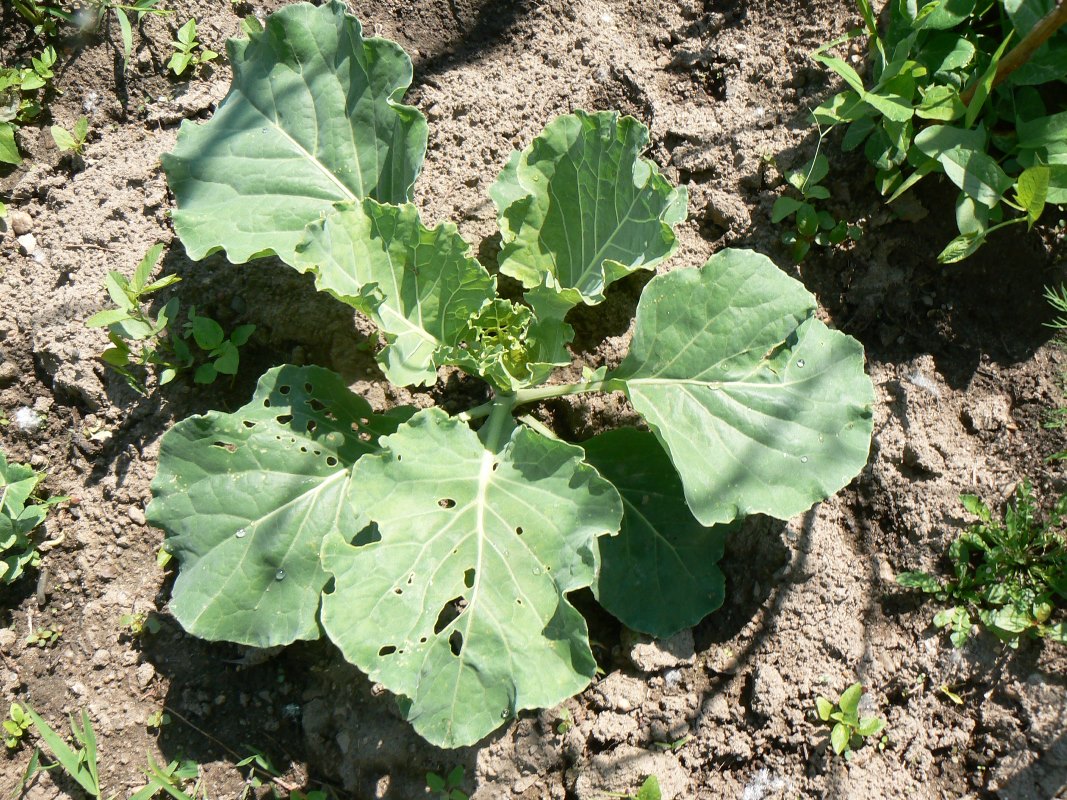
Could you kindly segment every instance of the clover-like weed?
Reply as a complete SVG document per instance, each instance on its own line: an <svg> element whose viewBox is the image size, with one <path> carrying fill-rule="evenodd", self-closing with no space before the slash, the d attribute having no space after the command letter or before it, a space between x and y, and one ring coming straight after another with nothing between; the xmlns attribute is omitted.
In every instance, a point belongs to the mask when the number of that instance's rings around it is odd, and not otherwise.
<svg viewBox="0 0 1067 800"><path fill-rule="evenodd" d="M864 693L862 684L858 682L848 687L841 695L836 703L823 696L816 697L816 711L820 720L833 725L830 738L831 745L835 753L851 759L854 747L859 746L868 738L877 736L885 729L886 721L876 716L860 716L860 704Z"/></svg>

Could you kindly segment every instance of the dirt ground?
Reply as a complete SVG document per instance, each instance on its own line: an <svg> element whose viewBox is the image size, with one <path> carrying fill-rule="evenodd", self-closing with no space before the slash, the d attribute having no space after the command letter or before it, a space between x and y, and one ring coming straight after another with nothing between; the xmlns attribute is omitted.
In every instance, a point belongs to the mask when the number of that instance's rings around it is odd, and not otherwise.
<svg viewBox="0 0 1067 800"><path fill-rule="evenodd" d="M900 570L943 570L942 553L967 520L957 496L968 491L997 504L1027 475L1046 504L1067 488L1061 465L1043 459L1065 447L1063 433L1042 426L1050 409L1062 402L1067 353L1052 341L1042 287L1063 281L1064 238L1046 230L1002 236L960 266L940 267L935 255L952 236L952 191L927 180L901 223L880 204L864 164L830 146L832 211L864 225L860 243L834 252L815 249L800 268L790 266L769 210L783 183L769 156L785 168L800 166L817 145L806 114L835 88L805 54L857 23L850 0L355 0L349 4L368 30L399 41L415 60L411 101L429 117L431 142L416 198L426 221L452 220L490 263L496 251L494 210L486 192L512 149L523 146L554 116L575 109L621 109L652 128L651 159L691 193L690 215L669 268L697 267L722 246L748 246L768 254L817 294L826 320L863 341L878 399L870 464L844 492L788 523L755 519L727 545L727 603L695 629L658 644L636 639L582 596L604 675L560 708L524 715L476 747L447 752L428 746L402 721L391 699L320 641L265 654L188 638L166 612L172 573L155 565L163 534L144 523L160 435L190 413L241 406L264 368L289 361L321 364L337 370L375 405L453 403L454 386L444 382L412 395L384 384L350 309L314 291L310 281L275 261L234 268L217 257L190 263L169 226L170 197L159 164L183 119L206 120L229 86L226 60L188 80L173 80L164 69L174 28L195 15L202 41L220 52L245 13L267 14L282 3L172 0L173 16L145 18L125 74L114 42L102 36L67 42L50 115L68 128L85 113L92 129L82 164L57 153L45 124L21 129L24 165L0 172L0 198L29 218L33 244L0 234L0 413L10 421L25 406L42 420L36 429L0 426L3 452L48 473L47 489L76 498L52 514L44 533L62 541L46 553L39 572L0 593L0 700L28 702L60 728L67 713L86 708L99 737L101 783L122 798L145 783L146 757L199 761L205 797L268 796L235 763L261 750L280 771L276 790L328 788L336 797L409 799L426 796L425 773L464 766L463 790L478 800L598 800L610 792L633 792L648 773L658 775L664 798L994 798L1036 800L1067 797L1067 652L1027 641L1014 653L983 637L956 651L930 621L936 608L895 586ZM102 281L110 268L130 272L155 241L168 243L163 269L183 276L175 292L224 324L256 324L236 381L203 388L181 380L142 399L96 359L107 339L83 321L108 303ZM858 679L887 725L885 746L866 745L848 763L828 749L828 729L814 718L815 695L836 695ZM577 317L576 364L612 363L625 351L628 321L647 275L614 286L604 307ZM561 434L581 439L631 414L615 396L593 401L552 400L537 412ZM4 60L25 53L26 31L4 2L0 43ZM30 758L27 747L0 757L0 791L9 796ZM53 773L38 779L26 798L79 797L76 785ZM119 623L122 614L148 612L160 628L136 637ZM26 644L32 630L63 629L50 648ZM150 718L165 707L170 724L149 728Z"/></svg>

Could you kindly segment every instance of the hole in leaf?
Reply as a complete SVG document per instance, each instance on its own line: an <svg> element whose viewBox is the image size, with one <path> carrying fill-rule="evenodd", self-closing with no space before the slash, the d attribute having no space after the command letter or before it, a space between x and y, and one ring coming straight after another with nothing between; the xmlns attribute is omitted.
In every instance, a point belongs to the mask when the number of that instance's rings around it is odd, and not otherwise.
<svg viewBox="0 0 1067 800"><path fill-rule="evenodd" d="M276 421L280 424L285 425L292 421L293 417L291 413L277 416Z"/></svg>
<svg viewBox="0 0 1067 800"><path fill-rule="evenodd" d="M455 500L450 498L444 498L438 501L438 505L442 508L449 509L454 508L456 504Z"/></svg>
<svg viewBox="0 0 1067 800"><path fill-rule="evenodd" d="M248 420L244 420L242 423L244 427L250 429L255 427L256 423Z"/></svg>
<svg viewBox="0 0 1067 800"><path fill-rule="evenodd" d="M396 647L391 645L381 647L377 654L380 656L386 656L394 653L397 649Z"/></svg>
<svg viewBox="0 0 1067 800"><path fill-rule="evenodd" d="M463 599L460 597L456 597L443 606L435 623L434 628L434 633L439 634L453 621L460 615L456 605Z"/></svg>
<svg viewBox="0 0 1067 800"><path fill-rule="evenodd" d="M394 593L397 595L402 595L403 593L403 589L398 587L394 589Z"/></svg>
<svg viewBox="0 0 1067 800"><path fill-rule="evenodd" d="M326 411L324 415L325 419L336 422L338 418L332 411Z"/></svg>
<svg viewBox="0 0 1067 800"><path fill-rule="evenodd" d="M467 588L473 588L476 571L472 568L465 570L464 577L464 583Z"/></svg>
<svg viewBox="0 0 1067 800"><path fill-rule="evenodd" d="M359 440L366 442L370 442L372 439L372 435L366 432L361 432L358 436Z"/></svg>
<svg viewBox="0 0 1067 800"><path fill-rule="evenodd" d="M319 412L323 411L326 407L324 403L319 400L315 398L311 398L308 400L308 404L314 411Z"/></svg>
<svg viewBox="0 0 1067 800"><path fill-rule="evenodd" d="M326 461L327 465L332 467L337 466L339 462L336 457L331 456L327 456Z"/></svg>
<svg viewBox="0 0 1067 800"><path fill-rule="evenodd" d="M409 585L413 584L415 576L414 572L408 577L407 582L408 586Z"/></svg>
<svg viewBox="0 0 1067 800"><path fill-rule="evenodd" d="M271 407L271 403L269 398L265 398L263 402L264 407L268 407L267 408Z"/></svg>
<svg viewBox="0 0 1067 800"><path fill-rule="evenodd" d="M307 394L309 394L313 393L314 389L313 385L310 383L305 383L304 385L304 389Z"/></svg>
<svg viewBox="0 0 1067 800"><path fill-rule="evenodd" d="M360 417L358 421L359 421L359 424L364 425L369 425L371 420L367 417Z"/></svg>
<svg viewBox="0 0 1067 800"><path fill-rule="evenodd" d="M221 441L213 441L213 446L226 450L231 453L234 453L237 449L235 444L227 442Z"/></svg>
<svg viewBox="0 0 1067 800"><path fill-rule="evenodd" d="M516 534L521 536L524 532L524 529L520 526L519 526L515 528L515 530Z"/></svg>
<svg viewBox="0 0 1067 800"><path fill-rule="evenodd" d="M288 385L283 385L278 388L279 394L284 395L288 395L292 388Z"/></svg>
<svg viewBox="0 0 1067 800"><path fill-rule="evenodd" d="M492 470L495 471L497 470L499 466L499 462L494 462L493 467L492 465Z"/></svg>
<svg viewBox="0 0 1067 800"><path fill-rule="evenodd" d="M427 637L420 637L419 641L421 645L427 642Z"/></svg>
<svg viewBox="0 0 1067 800"><path fill-rule="evenodd" d="M307 447L306 446L302 446L298 449L303 453L307 453L308 451Z"/></svg>
<svg viewBox="0 0 1067 800"><path fill-rule="evenodd" d="M308 433L312 433L316 430L317 426L316 421L312 420L308 420L306 425L306 429Z"/></svg>
<svg viewBox="0 0 1067 800"><path fill-rule="evenodd" d="M396 457L396 461L398 462L402 461L402 456L399 454L397 454Z"/></svg>
<svg viewBox="0 0 1067 800"><path fill-rule="evenodd" d="M463 638L461 633L457 630L452 632L449 638L449 643L451 651L457 658L461 653L463 645Z"/></svg>
<svg viewBox="0 0 1067 800"><path fill-rule="evenodd" d="M318 457L322 454L320 450L313 450L312 452L314 456Z"/></svg>
<svg viewBox="0 0 1067 800"><path fill-rule="evenodd" d="M522 599L521 598L517 598L516 601L519 606L523 605Z"/></svg>
<svg viewBox="0 0 1067 800"><path fill-rule="evenodd" d="M371 523L354 537L352 544L357 547L373 544L382 540L381 535L376 523Z"/></svg>

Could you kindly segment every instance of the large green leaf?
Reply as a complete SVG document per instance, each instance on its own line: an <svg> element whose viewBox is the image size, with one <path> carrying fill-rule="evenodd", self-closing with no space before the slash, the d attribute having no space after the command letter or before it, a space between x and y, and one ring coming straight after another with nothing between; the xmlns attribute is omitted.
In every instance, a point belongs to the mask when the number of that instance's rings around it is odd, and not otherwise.
<svg viewBox="0 0 1067 800"><path fill-rule="evenodd" d="M327 217L308 226L307 239L297 248L297 269L314 271L318 287L367 314L384 333L389 344L379 355L379 361L392 384L404 385L434 383L440 352L457 344L467 331L470 318L495 296L496 281L469 252L470 248L450 222L429 230L423 226L414 205L389 206L367 199L360 203L341 204Z"/></svg>
<svg viewBox="0 0 1067 800"><path fill-rule="evenodd" d="M412 78L411 62L399 45L384 39L363 37L360 23L336 0L317 8L305 3L288 6L268 17L264 31L253 34L251 40L229 40L227 47L234 74L232 87L210 122L202 125L183 122L174 151L162 159L178 207L173 215L174 225L190 257L196 259L221 248L235 264L272 252L291 265L305 226L338 201L369 197L391 203L407 201L424 156L427 131L425 120L417 110L399 102Z"/></svg>
<svg viewBox="0 0 1067 800"><path fill-rule="evenodd" d="M522 709L551 706L585 688L595 672L585 621L564 595L593 583L597 537L618 530L622 506L616 490L582 462L581 448L541 436L524 427L517 428L501 453L492 452L470 428L436 408L420 411L394 435L380 440L385 452L360 460L352 477L368 500L364 510L376 524L374 541L354 547L333 533L323 545L323 563L335 580L333 592L323 595L322 624L347 659L398 695L414 729L434 744L451 747L473 744Z"/></svg>
<svg viewBox="0 0 1067 800"><path fill-rule="evenodd" d="M644 290L638 307L635 333L630 353L611 378L622 379L629 398L660 439L681 476L689 506L705 526L757 512L787 519L844 487L866 463L872 430L873 386L865 371L861 344L814 319L815 301L800 283L781 272L768 258L750 251L724 250L714 255L702 269L678 270L655 278Z"/></svg>
<svg viewBox="0 0 1067 800"><path fill-rule="evenodd" d="M631 628L663 639L695 624L723 604L725 578L718 565L731 526L723 525L707 528L698 522L686 506L681 480L654 434L626 428L600 434L583 443L587 461L618 489L622 498L624 511L620 535L599 540L601 566L595 588L597 598L607 611Z"/></svg>
<svg viewBox="0 0 1067 800"><path fill-rule="evenodd" d="M396 420L372 415L369 404L349 391L337 375L323 368L283 366L264 374L250 403L233 414L213 412L177 423L163 438L147 519L167 531L166 547L181 563L169 609L188 632L203 638L266 647L319 637L316 613L327 576L320 565L319 550L323 536L332 530L350 538L367 525L361 509L361 487L351 479L351 466L364 454L376 450L376 436L396 429Z"/></svg>
<svg viewBox="0 0 1067 800"><path fill-rule="evenodd" d="M596 304L604 299L603 291L612 282L639 269L652 269L675 251L676 241L672 227L685 219L687 198L685 187L673 188L652 162L639 156L649 143L648 130L637 120L610 112L589 113L579 111L555 119L527 148L514 154L490 192L498 210L503 246L499 264L501 272L517 279L530 290L529 299L540 317L560 318L577 303Z"/></svg>

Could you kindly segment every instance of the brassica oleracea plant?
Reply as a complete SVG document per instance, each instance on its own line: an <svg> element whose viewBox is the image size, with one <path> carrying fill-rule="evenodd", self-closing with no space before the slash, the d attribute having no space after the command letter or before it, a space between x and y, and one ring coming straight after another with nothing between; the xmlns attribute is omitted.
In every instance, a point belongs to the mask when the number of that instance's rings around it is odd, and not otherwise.
<svg viewBox="0 0 1067 800"><path fill-rule="evenodd" d="M214 412L181 421L163 437L149 518L167 532L166 546L181 564L169 608L186 629L197 636L264 647L327 635L348 660L396 694L403 712L422 736L446 748L474 743L522 710L551 706L587 687L596 670L585 621L567 595L590 586L602 605L631 628L662 637L694 624L722 603L724 578L717 565L730 524L751 513L791 517L844 487L867 461L873 392L859 343L815 319L815 298L763 256L743 251L721 251L699 269L678 269L651 279L640 298L630 353L616 369L591 371L577 384L551 383L553 368L570 363L568 310L601 302L609 284L639 269L652 270L673 253L688 198L643 157L649 133L638 121L609 112L575 112L552 121L522 152L515 152L491 190L503 237L497 270L523 284L524 303L499 297L496 281L449 222L427 228L409 199L427 145L425 119L400 100L411 79L411 62L396 43L363 36L359 22L336 3L284 7L247 41L229 42L234 85L210 122L183 125L175 149L163 162L177 202L173 224L192 259L220 250L235 264L272 253L378 324L386 342L377 359L390 382L408 386L432 384L442 367L457 368L488 383L487 403L451 417L442 408L374 410L333 372L317 366L280 366L265 373L251 402L233 413ZM593 392L623 392L649 428L616 430L576 445L515 417L517 409L551 398Z"/></svg>

